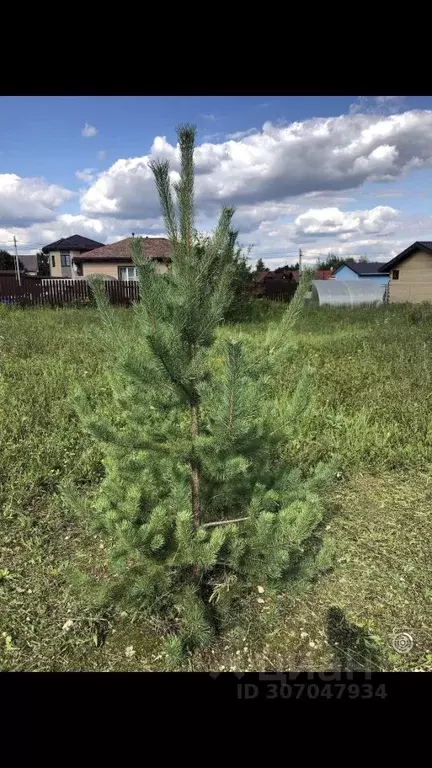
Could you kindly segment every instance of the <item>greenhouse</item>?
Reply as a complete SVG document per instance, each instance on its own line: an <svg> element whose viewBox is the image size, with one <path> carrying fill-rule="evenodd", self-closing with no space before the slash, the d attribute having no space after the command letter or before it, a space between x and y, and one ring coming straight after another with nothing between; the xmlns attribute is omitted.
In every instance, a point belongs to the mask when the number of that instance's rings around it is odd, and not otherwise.
<svg viewBox="0 0 432 768"><path fill-rule="evenodd" d="M343 281L332 279L326 280L314 280L311 286L311 290L308 297L311 302L320 306L324 305L343 306L376 305L384 303L384 297L386 290L386 286L369 279Z"/></svg>

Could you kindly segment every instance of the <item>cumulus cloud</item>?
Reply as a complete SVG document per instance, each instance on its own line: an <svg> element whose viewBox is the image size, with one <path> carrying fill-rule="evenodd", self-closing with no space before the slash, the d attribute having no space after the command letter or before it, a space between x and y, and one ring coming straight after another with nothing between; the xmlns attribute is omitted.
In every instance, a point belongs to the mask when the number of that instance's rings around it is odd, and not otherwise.
<svg viewBox="0 0 432 768"><path fill-rule="evenodd" d="M65 201L71 198L75 194L64 188L54 184L49 184L44 178L24 178L17 175L8 173L0 175L0 223L5 226L21 225L25 226L35 221L48 221L52 219L56 209Z"/></svg>
<svg viewBox="0 0 432 768"><path fill-rule="evenodd" d="M93 181L95 177L95 173L96 169L92 168L84 168L86 169L75 171L75 175L78 179L87 183L89 183Z"/></svg>
<svg viewBox="0 0 432 768"><path fill-rule="evenodd" d="M160 212L153 176L148 166L148 158L134 158L136 159L119 160L110 167L106 172L99 174L98 178L94 183L81 197L81 210L85 215L112 216L122 218L133 218L139 216L149 218L158 216Z"/></svg>
<svg viewBox="0 0 432 768"><path fill-rule="evenodd" d="M343 211L336 207L315 209L311 209L300 214L294 221L295 237L299 237L337 235L344 237L362 233L382 234L394 231L395 221L398 216L398 211L388 206L378 206L370 210L356 211Z"/></svg>
<svg viewBox="0 0 432 768"><path fill-rule="evenodd" d="M234 223L240 232L240 241L246 246L254 244L252 257L262 256L271 267L297 259L299 246L311 263L331 250L342 256L367 254L371 258L389 258L415 239L430 239L432 219L408 223L401 212L386 205L362 204L356 201L355 191L369 181L390 181L389 192L411 169L431 167L432 163L432 111L413 110L391 115L353 110L354 114L307 120L284 125L265 122L263 128L204 138L195 153L196 178L197 228L208 231L214 227L222 203L236 205ZM170 160L172 181L178 179L180 149L162 136L156 136L147 155L121 158L101 173L89 167L75 173L88 187L80 193L80 214L55 216L55 208L72 192L43 182L31 206L30 219L16 219L17 206L12 203L15 219L6 219L4 235L8 242L14 233L20 243L43 245L76 232L103 242L112 242L132 233L162 235L163 227L153 176L148 161L157 158ZM386 97L375 98L375 108L392 101ZM5 174L18 184L34 182ZM7 209L2 205L0 184L0 213ZM99 150L98 159L104 160L104 150ZM21 203L29 199L23 193Z"/></svg>
<svg viewBox="0 0 432 768"><path fill-rule="evenodd" d="M240 131L235 132L227 135L227 139L236 140L238 140L250 135L257 133L257 129L253 127L251 128L246 130Z"/></svg>
<svg viewBox="0 0 432 768"><path fill-rule="evenodd" d="M33 253L39 250L44 246L63 237L79 234L102 243L108 243L128 237L133 233L159 236L163 235L163 227L153 220L135 219L121 221L109 218L97 218L87 217L82 214L71 214L65 213L47 222L36 222L28 226L18 225L9 227L3 226L0 221L0 248L10 249L15 235L17 240L19 251L23 253Z"/></svg>
<svg viewBox="0 0 432 768"><path fill-rule="evenodd" d="M256 230L260 230L271 222L278 220L282 220L299 212L301 208L299 204L288 204L284 202L276 202L267 204L249 205L243 206L236 210L233 220L233 225L243 234Z"/></svg>
<svg viewBox="0 0 432 768"><path fill-rule="evenodd" d="M218 143L205 142L196 148L196 178L197 204L203 212L215 214L221 203L227 202L239 206L278 201L309 193L340 192L357 188L366 182L396 180L412 169L430 166L432 162L432 111L413 110L404 113L387 116L359 114L328 118L318 118L283 126L264 123L262 130L236 140L231 139ZM151 211L157 204L148 162L155 157L169 158L174 174L178 169L178 147L170 144L165 137L157 137L148 155L137 158L121 159L104 172L82 198L82 210L87 214L99 215L108 213L121 217L137 214L137 198Z"/></svg>
<svg viewBox="0 0 432 768"><path fill-rule="evenodd" d="M97 219L89 219L81 214L75 215L66 213L58 215L57 217L45 222L34 222L27 226L19 222L15 226L3 227L0 221L0 248L13 241L14 235L17 240L19 251L24 253L35 252L51 242L77 233L104 243L110 227L104 221Z"/></svg>
<svg viewBox="0 0 432 768"><path fill-rule="evenodd" d="M81 132L83 137L90 138L90 137L94 137L97 133L98 132L96 128L86 122Z"/></svg>

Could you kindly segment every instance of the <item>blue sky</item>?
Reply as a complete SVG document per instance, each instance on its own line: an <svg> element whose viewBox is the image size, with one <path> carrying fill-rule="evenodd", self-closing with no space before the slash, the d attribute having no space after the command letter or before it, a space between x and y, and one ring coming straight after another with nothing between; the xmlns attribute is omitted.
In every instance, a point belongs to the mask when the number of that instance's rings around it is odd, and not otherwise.
<svg viewBox="0 0 432 768"><path fill-rule="evenodd" d="M274 97L0 97L0 248L10 248L15 234L21 252L33 252L54 239L76 233L107 243L135 233L161 235L162 227L154 185L146 164L155 155L170 158L174 179L177 170L176 125L185 121L197 124L197 226L207 231L214 226L221 203L235 204L241 244L252 247L252 260L261 255L271 267L293 260L300 246L311 263L331 250L343 256L367 255L371 259L386 260L417 239L432 239L432 221L429 201L432 177L432 97Z"/></svg>

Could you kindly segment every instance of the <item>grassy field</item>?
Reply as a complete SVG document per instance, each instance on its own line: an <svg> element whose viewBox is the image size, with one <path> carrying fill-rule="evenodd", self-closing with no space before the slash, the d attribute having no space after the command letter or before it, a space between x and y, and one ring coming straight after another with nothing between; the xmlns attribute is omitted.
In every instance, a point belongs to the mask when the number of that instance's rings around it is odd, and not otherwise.
<svg viewBox="0 0 432 768"><path fill-rule="evenodd" d="M324 534L335 550L334 568L313 585L250 601L237 627L210 648L195 654L188 667L197 670L329 669L333 666L395 670L432 669L432 575L430 537L432 489L432 308L393 306L376 309L306 309L294 335L299 351L280 371L280 389L289 394L305 361L316 368L316 396L308 414L303 418L285 455L288 462L307 467L337 451L342 459L340 475L327 494ZM164 668L160 627L156 621L144 624L136 615L95 616L90 603L70 586L69 570L75 566L102 577L105 564L104 543L64 510L58 484L66 477L91 492L103 473L100 451L79 429L71 398L78 381L90 388L95 405L103 409L108 397L107 364L95 331L100 323L95 309L41 310L11 310L0 307L0 553L0 668L4 670L159 670ZM262 305L261 316L240 328L258 345L268 323L275 320L283 307ZM415 644L409 654L396 653L392 641L395 632L410 632ZM132 326L132 310L117 310L125 329Z"/></svg>

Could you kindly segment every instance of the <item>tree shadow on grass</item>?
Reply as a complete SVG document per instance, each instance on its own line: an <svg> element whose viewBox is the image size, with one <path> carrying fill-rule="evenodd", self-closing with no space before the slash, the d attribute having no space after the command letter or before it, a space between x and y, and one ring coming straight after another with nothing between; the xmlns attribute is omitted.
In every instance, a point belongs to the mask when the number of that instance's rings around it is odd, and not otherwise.
<svg viewBox="0 0 432 768"><path fill-rule="evenodd" d="M363 628L347 620L343 611L336 607L330 607L327 613L327 637L334 654L333 659L334 668L343 671L378 671L382 669L379 648L371 635Z"/></svg>

